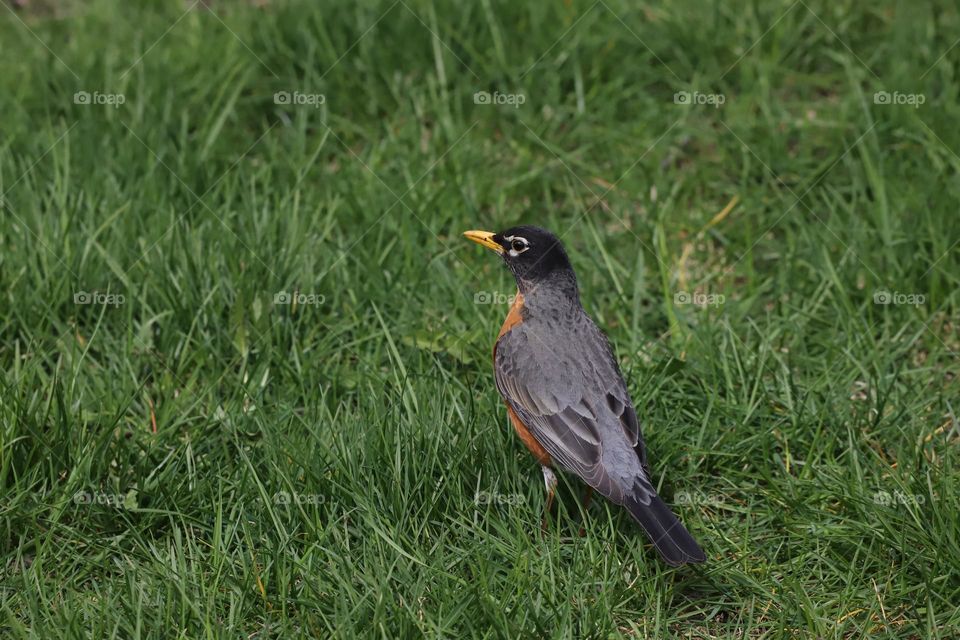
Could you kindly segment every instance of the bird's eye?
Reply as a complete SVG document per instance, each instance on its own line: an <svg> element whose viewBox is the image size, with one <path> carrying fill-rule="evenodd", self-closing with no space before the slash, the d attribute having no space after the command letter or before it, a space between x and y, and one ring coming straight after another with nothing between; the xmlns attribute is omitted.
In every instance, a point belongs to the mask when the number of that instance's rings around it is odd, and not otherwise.
<svg viewBox="0 0 960 640"><path fill-rule="evenodd" d="M526 242L520 239L514 239L511 244L512 251L519 253L527 249L527 245Z"/></svg>

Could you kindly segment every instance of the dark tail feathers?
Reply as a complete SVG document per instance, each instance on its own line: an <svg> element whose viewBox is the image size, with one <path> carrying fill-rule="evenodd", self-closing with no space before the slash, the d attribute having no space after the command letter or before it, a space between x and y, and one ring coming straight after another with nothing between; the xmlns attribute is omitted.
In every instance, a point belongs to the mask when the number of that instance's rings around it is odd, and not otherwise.
<svg viewBox="0 0 960 640"><path fill-rule="evenodd" d="M688 563L700 563L706 560L705 554L693 537L662 500L654 493L649 504L643 504L634 498L628 496L625 506L642 527L665 561L673 567Z"/></svg>

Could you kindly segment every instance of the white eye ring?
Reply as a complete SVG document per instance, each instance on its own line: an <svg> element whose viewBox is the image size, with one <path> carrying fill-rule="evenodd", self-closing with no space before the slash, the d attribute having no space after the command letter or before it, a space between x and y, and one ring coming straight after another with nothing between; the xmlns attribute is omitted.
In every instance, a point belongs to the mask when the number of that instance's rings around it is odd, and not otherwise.
<svg viewBox="0 0 960 640"><path fill-rule="evenodd" d="M510 236L503 238L511 243L508 253L511 257L516 257L525 251L529 248L529 243L525 238L518 236Z"/></svg>

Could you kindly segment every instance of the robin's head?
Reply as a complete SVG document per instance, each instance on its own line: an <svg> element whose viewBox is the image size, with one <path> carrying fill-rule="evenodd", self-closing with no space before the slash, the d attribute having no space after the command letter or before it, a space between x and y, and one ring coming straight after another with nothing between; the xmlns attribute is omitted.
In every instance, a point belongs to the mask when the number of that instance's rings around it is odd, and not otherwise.
<svg viewBox="0 0 960 640"><path fill-rule="evenodd" d="M496 233L472 230L464 233L465 237L500 254L517 279L518 285L522 292L530 285L535 286L558 277L562 281L572 281L575 287L575 279L570 262L558 238L545 229L533 226L518 226Z"/></svg>

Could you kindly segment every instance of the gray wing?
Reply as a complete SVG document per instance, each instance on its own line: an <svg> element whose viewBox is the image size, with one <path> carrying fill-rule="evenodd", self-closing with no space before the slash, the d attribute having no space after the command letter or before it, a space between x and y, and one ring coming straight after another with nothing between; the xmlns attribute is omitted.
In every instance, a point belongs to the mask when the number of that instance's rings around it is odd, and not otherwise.
<svg viewBox="0 0 960 640"><path fill-rule="evenodd" d="M500 338L495 351L495 371L498 390L542 447L563 467L575 473L606 497L621 505L628 496L646 505L655 494L645 469L645 455L638 422L624 382L605 336L587 318L573 328L565 327L562 333L566 338L561 344L544 336L557 334L555 330L547 331L538 323L526 322L519 324Z"/></svg>

